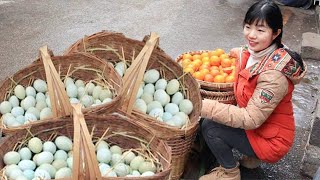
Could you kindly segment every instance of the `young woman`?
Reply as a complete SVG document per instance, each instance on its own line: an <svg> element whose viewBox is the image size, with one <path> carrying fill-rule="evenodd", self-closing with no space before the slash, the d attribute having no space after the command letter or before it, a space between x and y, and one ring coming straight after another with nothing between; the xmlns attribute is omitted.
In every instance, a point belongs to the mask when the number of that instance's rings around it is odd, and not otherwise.
<svg viewBox="0 0 320 180"><path fill-rule="evenodd" d="M243 24L243 33L248 45L244 47L232 49L229 54L237 58L235 88L235 95L238 106L223 104L213 100L204 99L201 114L205 119L201 126L202 133L207 144L221 166L213 169L210 173L201 177L200 180L229 179L240 179L239 163L233 157L232 149L234 148L250 158L259 160L270 163L275 163L288 153L293 143L294 137L295 127L292 102L292 94L294 87L306 73L306 67L302 60L298 54L286 48L281 42L283 30L283 21L281 12L279 8L274 2L266 0L261 0L252 5L246 14Z"/></svg>

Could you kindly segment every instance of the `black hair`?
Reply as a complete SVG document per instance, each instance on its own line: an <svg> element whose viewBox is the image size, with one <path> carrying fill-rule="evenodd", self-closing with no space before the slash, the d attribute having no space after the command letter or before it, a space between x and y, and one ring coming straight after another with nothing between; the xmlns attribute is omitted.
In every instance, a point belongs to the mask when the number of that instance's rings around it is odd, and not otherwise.
<svg viewBox="0 0 320 180"><path fill-rule="evenodd" d="M252 5L248 10L245 16L245 18L243 22L243 27L247 24L259 23L265 21L267 25L271 28L273 33L277 33L279 29L281 30L280 34L273 40L273 44L275 43L279 49L285 47L282 43L283 25L283 19L282 14L280 9L273 1L269 0L260 0ZM304 71L304 66L301 58L299 54L286 48L285 49L294 60L297 61Z"/></svg>
<svg viewBox="0 0 320 180"><path fill-rule="evenodd" d="M281 11L279 7L273 2L269 0L261 0L252 5L247 12L245 16L245 18L243 22L243 26L246 24L250 24L257 23L257 24L260 22L265 21L268 26L272 29L273 33L277 33L279 29L281 30L280 34L272 41L278 46L276 47L280 47L282 46L281 41L282 37L283 25L283 19Z"/></svg>

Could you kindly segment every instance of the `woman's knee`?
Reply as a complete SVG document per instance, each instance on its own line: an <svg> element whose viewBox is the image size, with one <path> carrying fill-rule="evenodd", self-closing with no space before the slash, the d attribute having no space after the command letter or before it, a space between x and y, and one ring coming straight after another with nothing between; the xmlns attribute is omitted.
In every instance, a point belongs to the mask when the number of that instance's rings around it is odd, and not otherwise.
<svg viewBox="0 0 320 180"><path fill-rule="evenodd" d="M201 128L202 134L205 139L210 138L217 137L220 131L219 130L219 124L209 119L204 119L201 125Z"/></svg>

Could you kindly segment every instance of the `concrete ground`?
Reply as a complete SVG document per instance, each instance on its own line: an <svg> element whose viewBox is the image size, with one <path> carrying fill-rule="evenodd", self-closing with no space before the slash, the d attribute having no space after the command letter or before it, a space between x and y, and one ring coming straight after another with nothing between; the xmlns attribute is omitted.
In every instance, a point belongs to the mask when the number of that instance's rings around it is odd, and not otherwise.
<svg viewBox="0 0 320 180"><path fill-rule="evenodd" d="M146 0L132 1L119 0L115 1L86 1L82 0L74 1L57 0L53 1L39 0L0 0L0 81L34 61L38 55L38 49L46 44L58 56L74 42L85 35L89 35L102 30L110 30L123 33L128 37L141 40L152 31L160 34L160 47L173 58L186 51L194 50L222 48L227 51L244 43L242 32L242 21L248 7L257 0L204 0L198 1L192 0L188 1L182 0L158 0L150 1ZM242 173L243 179L308 179L300 175L299 168L305 140L308 135L309 124L308 119L297 118L297 133L294 146L289 154L282 160L274 165L264 164L257 170L252 171L243 169ZM302 33L307 32L319 33L316 11L287 7L281 7L285 19L283 42L296 51L300 52Z"/></svg>

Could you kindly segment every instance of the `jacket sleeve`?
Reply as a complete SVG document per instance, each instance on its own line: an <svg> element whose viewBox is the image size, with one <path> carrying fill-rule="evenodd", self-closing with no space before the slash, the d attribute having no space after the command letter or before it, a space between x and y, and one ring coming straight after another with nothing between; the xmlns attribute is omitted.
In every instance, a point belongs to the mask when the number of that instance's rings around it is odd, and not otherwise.
<svg viewBox="0 0 320 180"><path fill-rule="evenodd" d="M275 70L270 70L264 72L260 74L257 81L257 85L252 96L248 102L247 106L242 108L232 105L220 103L218 101L205 99L202 102L202 106L201 115L202 117L211 119L219 123L236 128L251 129L255 129L262 125L266 119L267 119L287 93L288 89L288 81L286 77L280 72Z"/></svg>

